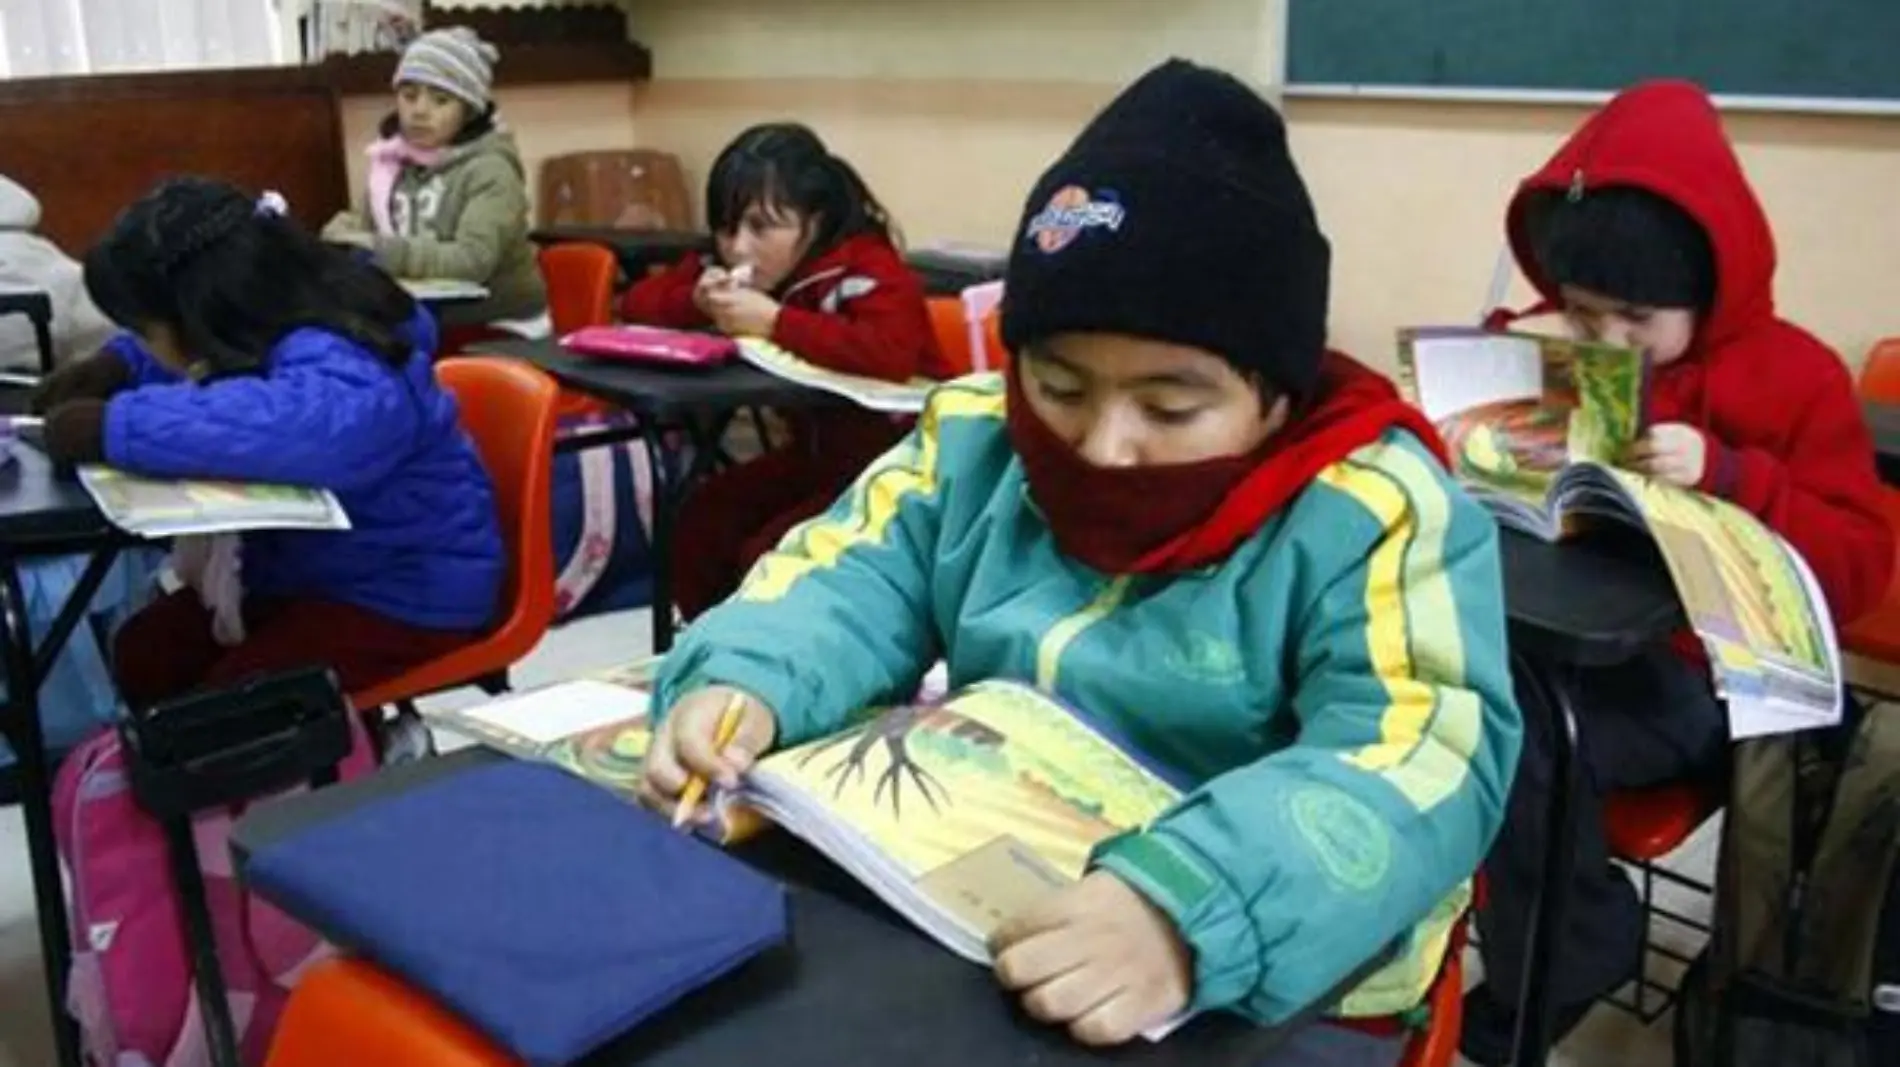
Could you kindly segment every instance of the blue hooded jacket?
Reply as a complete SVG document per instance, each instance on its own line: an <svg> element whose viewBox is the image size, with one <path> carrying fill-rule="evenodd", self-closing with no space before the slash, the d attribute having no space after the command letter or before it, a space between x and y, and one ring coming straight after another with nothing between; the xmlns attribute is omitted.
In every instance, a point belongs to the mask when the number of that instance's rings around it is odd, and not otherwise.
<svg viewBox="0 0 1900 1067"><path fill-rule="evenodd" d="M256 531L243 536L243 578L246 594L323 599L351 604L423 629L474 630L488 626L496 609L505 563L492 483L458 418L456 402L435 380L431 361L437 329L426 313L419 310L410 330L416 344L408 361L398 369L343 336L318 328L301 328L283 336L266 356L264 373L193 384L163 366L128 333L107 345L131 370L134 387L111 398L106 413L103 450L110 465L143 476L267 482L328 489L337 496L353 524L349 531Z"/></svg>

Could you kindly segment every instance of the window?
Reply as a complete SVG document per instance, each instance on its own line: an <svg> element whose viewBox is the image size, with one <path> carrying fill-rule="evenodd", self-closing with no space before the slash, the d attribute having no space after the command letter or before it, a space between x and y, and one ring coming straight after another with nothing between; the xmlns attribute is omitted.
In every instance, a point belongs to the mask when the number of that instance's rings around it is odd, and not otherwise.
<svg viewBox="0 0 1900 1067"><path fill-rule="evenodd" d="M191 68L271 65L285 62L286 44L278 0L0 0L0 77L28 77Z"/></svg>

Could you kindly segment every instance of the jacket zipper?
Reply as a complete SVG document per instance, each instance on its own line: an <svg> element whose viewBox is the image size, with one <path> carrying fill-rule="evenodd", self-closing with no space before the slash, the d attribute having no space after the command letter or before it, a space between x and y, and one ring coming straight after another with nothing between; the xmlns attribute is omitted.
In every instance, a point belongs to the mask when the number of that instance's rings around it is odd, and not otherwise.
<svg viewBox="0 0 1900 1067"><path fill-rule="evenodd" d="M1057 683L1061 658L1072 643L1081 633L1113 612L1123 601L1132 582L1132 576L1125 575L1114 578L1082 609L1057 621L1038 642L1035 675L1037 688L1052 693Z"/></svg>

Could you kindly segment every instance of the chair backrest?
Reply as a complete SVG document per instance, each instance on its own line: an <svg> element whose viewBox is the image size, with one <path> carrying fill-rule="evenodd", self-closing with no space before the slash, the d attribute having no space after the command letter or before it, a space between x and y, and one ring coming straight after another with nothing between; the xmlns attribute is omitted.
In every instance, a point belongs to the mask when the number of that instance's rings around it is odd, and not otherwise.
<svg viewBox="0 0 1900 1067"><path fill-rule="evenodd" d="M1008 355L1002 343L1000 332L1000 311L1006 283L999 279L966 287L960 297L965 321L972 366L976 370L1000 369L1006 363Z"/></svg>
<svg viewBox="0 0 1900 1067"><path fill-rule="evenodd" d="M549 158L540 167L538 204L539 226L589 225L641 230L689 230L693 228L693 206L678 157L654 148L581 152Z"/></svg>
<svg viewBox="0 0 1900 1067"><path fill-rule="evenodd" d="M1858 387L1860 395L1865 399L1885 404L1900 404L1900 336L1881 340L1875 344L1868 354L1860 372Z"/></svg>
<svg viewBox="0 0 1900 1067"><path fill-rule="evenodd" d="M937 343L954 376L960 376L971 372L974 367L973 356L961 301L953 296L931 296L926 298L926 304Z"/></svg>
<svg viewBox="0 0 1900 1067"><path fill-rule="evenodd" d="M603 246L570 242L543 248L539 253L539 265L548 291L549 313L557 337L563 337L585 327L611 324L613 320L613 288L619 263L613 251Z"/></svg>
<svg viewBox="0 0 1900 1067"><path fill-rule="evenodd" d="M437 379L456 398L462 424L472 439L493 484L509 566L504 583L504 610L491 640L516 632L536 642L554 618L554 591L550 501L558 387L551 377L526 362L498 357L458 357L442 360L436 367Z"/></svg>
<svg viewBox="0 0 1900 1067"><path fill-rule="evenodd" d="M1463 959L1464 946L1463 923L1468 920L1461 919L1459 931L1452 940L1440 972L1425 999L1430 1018L1427 1028L1414 1034L1408 1041L1397 1067L1455 1067L1462 1033Z"/></svg>

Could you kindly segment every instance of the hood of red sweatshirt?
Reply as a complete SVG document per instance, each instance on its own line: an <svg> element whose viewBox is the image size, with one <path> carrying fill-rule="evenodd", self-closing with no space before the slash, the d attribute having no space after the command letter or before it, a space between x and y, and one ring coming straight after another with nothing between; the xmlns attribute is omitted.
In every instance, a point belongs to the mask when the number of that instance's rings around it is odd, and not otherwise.
<svg viewBox="0 0 1900 1067"><path fill-rule="evenodd" d="M1507 233L1519 267L1547 301L1560 306L1559 294L1537 265L1527 226L1530 202L1540 193L1576 194L1612 186L1637 187L1672 201L1697 221L1709 237L1716 266L1716 293L1713 305L1699 325L1690 358L1720 353L1729 342L1774 320L1773 281L1778 259L1770 224L1728 140L1713 102L1698 85L1681 81L1655 81L1627 89L1589 119L1544 166L1522 183L1507 213Z"/></svg>
<svg viewBox="0 0 1900 1067"><path fill-rule="evenodd" d="M1559 307L1558 293L1538 268L1525 225L1535 195L1622 186L1635 186L1670 200L1694 218L1709 237L1716 269L1715 295L1686 356L1656 371L1648 412L1656 422L1687 422L1704 431L1710 452L1701 488L1741 506L1766 522L1805 557L1826 593L1838 622L1853 620L1881 600L1894 566L1893 532L1884 518L1872 444L1857 405L1850 376L1837 354L1805 331L1778 319L1772 290L1778 257L1770 226L1706 92L1689 82L1666 81L1641 84L1620 94L1584 124L1544 167L1526 179L1508 210L1507 229L1519 266L1550 304Z"/></svg>

